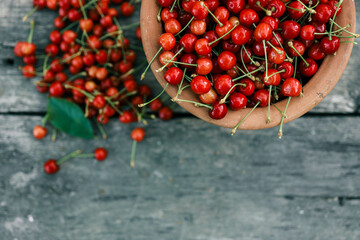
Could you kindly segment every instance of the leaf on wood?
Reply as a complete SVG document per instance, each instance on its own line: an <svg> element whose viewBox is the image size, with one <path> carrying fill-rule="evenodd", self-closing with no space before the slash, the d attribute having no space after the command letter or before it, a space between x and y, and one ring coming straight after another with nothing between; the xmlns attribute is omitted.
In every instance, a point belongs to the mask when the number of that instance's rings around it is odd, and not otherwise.
<svg viewBox="0 0 360 240"><path fill-rule="evenodd" d="M85 117L83 112L79 106L71 102L64 99L50 97L48 102L47 109L48 117L49 115L49 120L54 127L72 136L88 139L93 138L94 134L90 121Z"/></svg>

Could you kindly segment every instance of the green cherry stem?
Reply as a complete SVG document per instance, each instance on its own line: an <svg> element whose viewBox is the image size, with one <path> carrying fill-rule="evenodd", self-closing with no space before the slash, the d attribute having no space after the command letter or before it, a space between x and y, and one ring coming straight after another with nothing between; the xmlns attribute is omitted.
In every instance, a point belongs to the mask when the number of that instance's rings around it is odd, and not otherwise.
<svg viewBox="0 0 360 240"><path fill-rule="evenodd" d="M32 42L34 32L34 28L35 24L34 25L34 20L31 20L30 23L30 31L27 42L29 43L33 43Z"/></svg>
<svg viewBox="0 0 360 240"><path fill-rule="evenodd" d="M200 1L200 5L206 9L209 13L215 20L219 25L221 27L223 27L223 24L217 19L219 18L215 18L217 17L208 9L208 6L207 8L203 1Z"/></svg>
<svg viewBox="0 0 360 240"><path fill-rule="evenodd" d="M209 47L210 46L214 43L220 40L225 37L233 31L239 24L237 21L234 26L227 32L223 35L215 40L209 43Z"/></svg>
<svg viewBox="0 0 360 240"><path fill-rule="evenodd" d="M234 135L241 124L256 108L260 103L261 102L257 102L255 106L246 114L244 118L242 118L240 122L232 129L232 135Z"/></svg>
<svg viewBox="0 0 360 240"><path fill-rule="evenodd" d="M176 36L180 35L191 23L194 19L194 15L185 26L174 36Z"/></svg>
<svg viewBox="0 0 360 240"><path fill-rule="evenodd" d="M152 102L158 98L164 93L167 88L169 84L170 83L167 83L161 92L155 97L151 100L147 102L142 104L138 104L138 107L142 108L143 107L144 107Z"/></svg>
<svg viewBox="0 0 360 240"><path fill-rule="evenodd" d="M344 0L340 0L337 7L333 17L332 20L334 21L331 21L329 31L329 40L332 40L332 33L333 27L337 13L339 9L339 8L341 5L343 1Z"/></svg>
<svg viewBox="0 0 360 240"><path fill-rule="evenodd" d="M196 106L205 107L211 110L213 109L211 106L201 103L189 100L181 99L176 99L175 102L182 102L193 103L195 107Z"/></svg>
<svg viewBox="0 0 360 240"><path fill-rule="evenodd" d="M272 85L270 85L269 91L268 106L268 116L266 122L266 124L269 124L271 121L270 111L271 101Z"/></svg>
<svg viewBox="0 0 360 240"><path fill-rule="evenodd" d="M78 151L75 151L63 157L57 161L57 164L60 165L62 164L71 158L75 157L83 152L80 150L76 150Z"/></svg>
<svg viewBox="0 0 360 240"><path fill-rule="evenodd" d="M278 133L279 140L280 139L281 139L283 135L282 131L284 119L285 118L287 109L291 99L291 97L289 97L285 108L281 119L280 126Z"/></svg>
<svg viewBox="0 0 360 240"><path fill-rule="evenodd" d="M309 66L309 64L304 58L293 45L293 43L294 42L290 41L288 42L288 46L294 50L297 54L304 62L307 67Z"/></svg>
<svg viewBox="0 0 360 240"><path fill-rule="evenodd" d="M133 169L135 166L135 155L136 151L137 141L134 140L132 145L131 156L130 165Z"/></svg>
<svg viewBox="0 0 360 240"><path fill-rule="evenodd" d="M172 62L176 57L178 55L184 50L184 47L182 47L168 62L163 66L160 68L156 70L156 72L160 72L164 70L170 62Z"/></svg>
<svg viewBox="0 0 360 240"><path fill-rule="evenodd" d="M219 102L219 104L221 104L225 103L226 100L229 96L232 90L237 86L241 86L246 87L247 85L243 83L237 83L235 84L231 87L227 93Z"/></svg>
<svg viewBox="0 0 360 240"><path fill-rule="evenodd" d="M38 9L38 6L35 7L28 13L23 17L23 22L25 22L28 18L29 17Z"/></svg>
<svg viewBox="0 0 360 240"><path fill-rule="evenodd" d="M176 98L177 100L179 96L182 92L184 88L182 88L183 82L186 75L187 68L184 69L183 77L179 85L178 86L178 90L176 96L172 99L170 100L175 101L176 101ZM188 85L184 87L190 86Z"/></svg>
<svg viewBox="0 0 360 240"><path fill-rule="evenodd" d="M103 139L107 139L107 135L103 127L99 122L95 120L97 126Z"/></svg>

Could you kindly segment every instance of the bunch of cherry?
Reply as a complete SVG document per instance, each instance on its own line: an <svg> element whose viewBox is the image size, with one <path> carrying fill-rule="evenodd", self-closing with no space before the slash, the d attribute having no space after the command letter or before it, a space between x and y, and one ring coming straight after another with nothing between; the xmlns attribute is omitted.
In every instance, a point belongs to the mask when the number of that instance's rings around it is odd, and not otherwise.
<svg viewBox="0 0 360 240"><path fill-rule="evenodd" d="M326 55L336 54L341 42L354 42L341 40L360 36L348 31L349 25L342 27L335 22L335 18L342 12L342 0L286 0L156 0L161 7L157 19L163 23L164 33L159 37L158 42L161 47L154 58L158 58L162 65L158 72L165 70L164 77L168 84L178 86L178 95L171 100L178 102L182 101L191 102L185 99L180 98L182 90L188 87L199 97L200 102L193 102L197 106L208 108L210 117L214 119L221 119L225 117L229 109L238 110L248 107L253 108L233 129L233 134L250 113L257 107L268 107L268 114L267 123L271 122L270 106L274 105L282 115L279 133L281 139L283 122L286 117L286 110L292 97L302 96L302 86L318 71L318 66ZM282 112L274 103L288 97L288 101L286 107Z"/></svg>
<svg viewBox="0 0 360 240"><path fill-rule="evenodd" d="M34 31L34 20L31 21L31 29L27 41L19 41L14 48L15 55L22 58L25 65L20 68L26 78L40 77L42 79L35 83L38 91L42 93L48 93L50 97L64 98L81 106L84 110L84 114L88 119L94 117L105 139L105 134L101 126L108 123L110 118L118 116L120 122L127 124L133 122L147 123L146 119L156 117L138 106L151 96L152 92L148 85L140 85L135 79L134 74L145 65L134 66L137 54L130 47L130 40L124 36L124 31L136 27L136 37L141 41L139 23L122 26L118 20L120 16L127 17L133 15L136 1L106 0L33 0L34 9L24 17L24 21L37 10L46 9L58 11L58 15L53 22L56 29L49 34L50 43L46 46L44 55L38 55L36 45L32 42ZM164 106L161 100L157 99L149 105L150 110L158 113L159 118L163 120L169 120L173 114L171 108ZM36 139L43 139L47 134L44 120L42 125L34 127L33 134ZM134 144L144 138L146 132L136 129ZM120 12L115 8L120 3ZM41 59L41 65L37 64Z"/></svg>

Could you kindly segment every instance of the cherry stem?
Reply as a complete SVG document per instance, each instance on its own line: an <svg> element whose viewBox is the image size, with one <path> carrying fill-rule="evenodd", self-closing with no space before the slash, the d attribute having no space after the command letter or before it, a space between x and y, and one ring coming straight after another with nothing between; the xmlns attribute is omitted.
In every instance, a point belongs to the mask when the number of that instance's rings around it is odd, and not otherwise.
<svg viewBox="0 0 360 240"><path fill-rule="evenodd" d="M269 78L268 77L268 65L267 54L265 40L263 40L263 44L265 56L265 72L266 70L265 74L266 72L265 79Z"/></svg>
<svg viewBox="0 0 360 240"><path fill-rule="evenodd" d="M58 131L54 128L52 132L51 141L54 142L56 141L57 132Z"/></svg>
<svg viewBox="0 0 360 240"><path fill-rule="evenodd" d="M247 85L248 84L241 83L237 83L235 84L231 87L227 93L219 102L221 104L225 103L226 100L229 96L232 90L237 86L241 86L246 87Z"/></svg>
<svg viewBox="0 0 360 240"><path fill-rule="evenodd" d="M81 11L83 15L84 19L87 19L87 16L83 5L81 0L78 0L79 3L81 8Z"/></svg>
<svg viewBox="0 0 360 240"><path fill-rule="evenodd" d="M239 24L237 21L234 26L227 32L223 35L215 40L209 43L209 47L210 46L214 43L220 40L232 32Z"/></svg>
<svg viewBox="0 0 360 240"><path fill-rule="evenodd" d="M194 16L192 16L192 17L186 25L174 36L177 36L179 35L190 25L194 18Z"/></svg>
<svg viewBox="0 0 360 240"><path fill-rule="evenodd" d="M197 65L198 64L193 64L180 62L176 61L167 60L166 62L169 63L173 63L181 65L192 66L196 67Z"/></svg>
<svg viewBox="0 0 360 240"><path fill-rule="evenodd" d="M331 22L330 24L329 33L329 40L332 40L332 31L336 16L340 6L341 6L341 5L343 1L344 0L340 0L335 12Z"/></svg>
<svg viewBox="0 0 360 240"><path fill-rule="evenodd" d="M276 51L278 55L282 55L282 52L279 50L274 46L269 42L271 41L267 41L268 44Z"/></svg>
<svg viewBox="0 0 360 240"><path fill-rule="evenodd" d="M176 96L172 99L170 100L175 101L182 92L184 88L182 88L183 82L186 75L187 68L184 69L184 70L182 79L179 85L178 86L178 90ZM188 84L186 87L189 86Z"/></svg>
<svg viewBox="0 0 360 240"><path fill-rule="evenodd" d="M297 0L300 4L304 6L309 12L309 13L313 14L317 13L316 12L314 9L310 8L304 4L301 0Z"/></svg>
<svg viewBox="0 0 360 240"><path fill-rule="evenodd" d="M23 22L25 22L28 18L29 17L38 9L38 6L35 6L34 8L23 17Z"/></svg>
<svg viewBox="0 0 360 240"><path fill-rule="evenodd" d="M271 103L271 99L272 85L270 85L269 91L268 106L268 116L266 122L267 124L271 122L270 109Z"/></svg>
<svg viewBox="0 0 360 240"><path fill-rule="evenodd" d="M41 126L45 127L43 126L45 126L47 121L49 117L49 116L48 112L43 118L41 124Z"/></svg>
<svg viewBox="0 0 360 240"><path fill-rule="evenodd" d="M68 30L72 28L79 23L79 21L75 21L75 22L70 23L68 26L61 30L61 33L63 33Z"/></svg>
<svg viewBox="0 0 360 240"><path fill-rule="evenodd" d="M107 139L107 135L103 127L99 122L95 120L97 126L103 139Z"/></svg>
<svg viewBox="0 0 360 240"><path fill-rule="evenodd" d="M272 104L272 106L274 106L281 114L283 116L286 118L288 117L275 105L277 104Z"/></svg>
<svg viewBox="0 0 360 240"><path fill-rule="evenodd" d="M272 11L267 9L266 9L262 6L261 5L260 1L257 1L256 4L259 8L265 12L267 16L271 16L272 15Z"/></svg>
<svg viewBox="0 0 360 240"><path fill-rule="evenodd" d="M203 8L204 7L215 20L219 25L221 27L223 27L223 23L222 23L217 19L219 18L215 18L217 17L208 9L204 3L204 2L201 1L200 4Z"/></svg>
<svg viewBox="0 0 360 240"><path fill-rule="evenodd" d="M265 77L264 82L267 83L268 79L277 74L282 73L286 71L287 70L283 69L270 75Z"/></svg>
<svg viewBox="0 0 360 240"><path fill-rule="evenodd" d="M75 151L63 157L57 161L57 164L60 165L62 164L71 158L75 157L83 152L80 150L76 150L78 151Z"/></svg>
<svg viewBox="0 0 360 240"><path fill-rule="evenodd" d="M294 8L287 6L286 7L293 10L298 11L302 13L305 13L307 11L304 9L300 9Z"/></svg>
<svg viewBox="0 0 360 240"><path fill-rule="evenodd" d="M340 41L340 43L351 43L357 45L358 43L354 41Z"/></svg>
<svg viewBox="0 0 360 240"><path fill-rule="evenodd" d="M165 91L169 84L170 83L167 83L161 92L155 97L151 100L147 102L142 104L138 104L138 108L139 106L140 108L145 106L149 104L161 96Z"/></svg>
<svg viewBox="0 0 360 240"><path fill-rule="evenodd" d="M255 106L247 113L243 119L241 119L241 120L232 130L232 135L234 135L241 124L256 108L260 103L260 102L261 101L257 102Z"/></svg>
<svg viewBox="0 0 360 240"><path fill-rule="evenodd" d="M65 87L67 90L68 88L76 90L83 94L88 98L89 98L90 101L93 101L94 97L93 95L88 92L85 91L79 88L75 87L71 85L66 84Z"/></svg>
<svg viewBox="0 0 360 240"><path fill-rule="evenodd" d="M280 126L278 133L278 134L279 139L281 139L283 134L282 133L283 124L285 116L286 116L286 112L291 99L291 97L289 97L285 108L281 119Z"/></svg>
<svg viewBox="0 0 360 240"><path fill-rule="evenodd" d="M184 47L182 47L172 58L168 61L167 62L165 65L160 68L156 70L156 72L160 72L164 70L168 64L176 58L176 56L180 54L184 49Z"/></svg>
<svg viewBox="0 0 360 240"><path fill-rule="evenodd" d="M48 54L44 60L43 67L43 75L45 75L48 69L47 66L48 61L50 57L50 54Z"/></svg>
<svg viewBox="0 0 360 240"><path fill-rule="evenodd" d="M156 54L154 56L149 63L145 69L141 76L141 80L142 80L144 79L147 72L150 67L154 61L163 49L164 48L160 47Z"/></svg>
<svg viewBox="0 0 360 240"><path fill-rule="evenodd" d="M262 70L264 69L263 66L261 66L257 69L253 71L246 74L243 72L241 68L237 66L238 69L244 73L244 75L237 78L233 79L233 81L236 81L241 79L245 77L249 77L250 78L254 81L255 79L254 75L253 77L252 74Z"/></svg>
<svg viewBox="0 0 360 240"><path fill-rule="evenodd" d="M343 31L354 36L354 37L359 38L360 36L360 34L353 33L345 29L343 29ZM340 28L342 27L338 24L332 19L329 20L338 27Z"/></svg>
<svg viewBox="0 0 360 240"><path fill-rule="evenodd" d="M134 140L132 145L131 156L130 165L133 169L135 166L135 155L136 151L137 141Z"/></svg>
<svg viewBox="0 0 360 240"><path fill-rule="evenodd" d="M201 103L189 100L181 99L177 99L173 101L177 102L179 102L177 101L182 102L192 103L196 106L205 107L211 110L213 109L211 106Z"/></svg>
<svg viewBox="0 0 360 240"><path fill-rule="evenodd" d="M84 70L83 72L81 72L77 74L72 76L67 80L66 81L65 83L70 82L80 77L84 77L88 75L87 74Z"/></svg>
<svg viewBox="0 0 360 240"><path fill-rule="evenodd" d="M177 1L179 0L175 0L170 10L171 14L172 13Z"/></svg>
<svg viewBox="0 0 360 240"><path fill-rule="evenodd" d="M241 50L242 52L244 48L245 50L245 52L248 57L250 60L254 65L259 67L260 65L260 63L259 62L255 62L250 55L244 46L243 44L242 46L242 50Z"/></svg>
<svg viewBox="0 0 360 240"><path fill-rule="evenodd" d="M161 22L161 13L163 8L161 6L160 8L157 15L157 21L160 22Z"/></svg>
<svg viewBox="0 0 360 240"><path fill-rule="evenodd" d="M307 68L309 65L309 64L304 58L293 45L293 43L294 42L290 41L288 42L288 46L292 48L297 54L304 62Z"/></svg>
<svg viewBox="0 0 360 240"><path fill-rule="evenodd" d="M30 23L30 31L27 42L30 43L32 43L33 36L34 30L34 20L31 20Z"/></svg>
<svg viewBox="0 0 360 240"><path fill-rule="evenodd" d="M285 49L284 48L279 39L273 31L273 34L275 38L281 47L281 48ZM292 63L293 62L292 58L290 58L287 54L285 50L285 52L286 56L289 62Z"/></svg>
<svg viewBox="0 0 360 240"><path fill-rule="evenodd" d="M111 106L118 114L123 115L123 112L117 108L117 106L115 104L111 99L112 98L106 97L105 99Z"/></svg>

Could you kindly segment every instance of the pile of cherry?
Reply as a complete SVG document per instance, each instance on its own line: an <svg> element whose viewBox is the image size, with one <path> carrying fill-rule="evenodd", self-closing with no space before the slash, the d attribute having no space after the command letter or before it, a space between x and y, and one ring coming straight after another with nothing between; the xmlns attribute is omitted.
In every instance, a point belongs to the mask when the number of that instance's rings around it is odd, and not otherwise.
<svg viewBox="0 0 360 240"><path fill-rule="evenodd" d="M22 58L25 65L20 68L26 78L37 77L41 79L35 83L37 90L42 93L48 93L50 97L64 98L81 106L84 110L84 115L88 118L95 118L103 135L106 135L100 125L108 124L109 118L117 116L122 123L140 122L146 124L146 118L154 118L155 116L137 107L151 96L151 89L146 85L141 85L135 80L134 73L142 69L142 65L135 67L136 54L130 47L130 40L124 36L124 31L136 27L136 37L141 41L139 23L125 26L121 26L118 19L121 15L126 18L133 14L136 2L132 1L114 0L33 0L34 9L24 17L24 21L37 10L46 9L58 11L58 15L53 22L56 29L49 34L50 43L45 47L45 55L36 54L36 45L32 41L34 30L34 21L31 21L31 30L27 41L18 42L14 49L15 55ZM163 104L159 98L148 106L152 112L157 112L160 119L169 120L172 116L172 110ZM56 173L59 169L59 165L71 157L80 157L85 155L77 151L58 161L50 160L45 163L44 168L47 173ZM145 135L144 128L135 128L131 134L133 141L133 150L130 164L134 167L135 143L142 141ZM47 134L46 121L41 125L35 126L32 133L36 139L43 139ZM94 154L84 156L95 156L99 160L105 160L107 153L105 149L101 148L95 150ZM115 6L120 4L119 12ZM40 59L42 64L36 64Z"/></svg>
<svg viewBox="0 0 360 240"><path fill-rule="evenodd" d="M289 97L286 107L283 111L278 109L282 116L278 135L281 139L283 122L286 117L286 110L292 97L302 96L302 87L317 71L322 59L327 55L335 54L342 42L354 42L350 41L340 41L340 39L359 37L359 35L348 31L349 25L342 27L335 22L335 17L342 13L342 1L332 0L247 0L156 0L161 7L158 16L158 21L163 21L164 33L157 39L161 47L154 58L158 57L163 66L156 71L162 71L167 68L163 76L168 84L179 86L178 95L172 100L176 102L189 100L179 98L183 89L189 87L199 98L200 102L192 102L197 106L208 108L210 117L214 119L221 119L226 116L228 109L237 110L249 107L253 108L233 129L233 134L250 113L257 107L268 107L268 113L267 124L271 121L270 106L279 101Z"/></svg>

